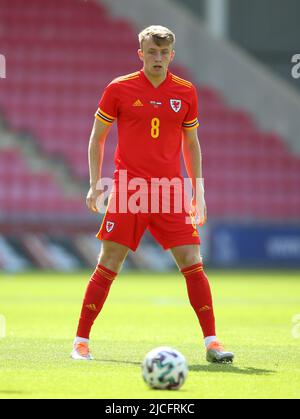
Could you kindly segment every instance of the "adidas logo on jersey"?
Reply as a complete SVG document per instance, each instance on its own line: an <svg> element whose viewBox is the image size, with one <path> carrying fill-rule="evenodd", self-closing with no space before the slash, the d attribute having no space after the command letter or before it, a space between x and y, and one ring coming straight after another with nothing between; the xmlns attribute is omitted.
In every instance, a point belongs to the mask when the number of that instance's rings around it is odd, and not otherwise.
<svg viewBox="0 0 300 419"><path fill-rule="evenodd" d="M142 102L138 99L133 103L132 107L133 106L137 106L135 107L144 106Z"/></svg>

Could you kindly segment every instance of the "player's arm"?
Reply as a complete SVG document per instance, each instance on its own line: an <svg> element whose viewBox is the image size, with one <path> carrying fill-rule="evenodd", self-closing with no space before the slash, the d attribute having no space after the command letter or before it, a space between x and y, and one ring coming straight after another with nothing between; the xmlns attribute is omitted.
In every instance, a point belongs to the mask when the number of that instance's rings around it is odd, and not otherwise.
<svg viewBox="0 0 300 419"><path fill-rule="evenodd" d="M89 166L90 184L90 188L87 195L86 202L87 206L90 210L94 212L98 212L96 205L97 198L100 196L103 191L99 187L97 190L97 184L101 176L102 163L103 159L104 151L105 140L110 128L111 127L95 118L94 124L91 132L88 149L88 160Z"/></svg>
<svg viewBox="0 0 300 419"><path fill-rule="evenodd" d="M182 148L184 159L185 164L187 172L192 184L193 192L192 207L193 211L197 213L199 225L203 225L206 221L207 215L206 206L204 196L204 189L202 171L202 159L201 150L197 133L197 128L191 129L183 129L183 135Z"/></svg>

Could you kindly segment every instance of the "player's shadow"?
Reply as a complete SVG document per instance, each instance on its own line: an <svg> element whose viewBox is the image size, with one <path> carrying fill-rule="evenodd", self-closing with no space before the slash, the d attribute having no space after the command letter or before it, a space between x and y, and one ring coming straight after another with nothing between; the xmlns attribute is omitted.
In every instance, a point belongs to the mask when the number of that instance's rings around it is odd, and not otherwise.
<svg viewBox="0 0 300 419"><path fill-rule="evenodd" d="M274 370L260 369L249 367L240 368L234 365L230 364L211 364L207 365L189 365L189 371L213 372L232 373L244 375L270 375L277 373ZM141 362L135 361L129 361L110 359L95 359L96 362L112 363L132 365L136 365L141 366Z"/></svg>
<svg viewBox="0 0 300 419"><path fill-rule="evenodd" d="M111 363L124 364L133 365L137 365L141 366L141 362L135 361L126 361L122 360L108 359L101 359L97 358L99 359L94 359L94 361L104 363Z"/></svg>
<svg viewBox="0 0 300 419"><path fill-rule="evenodd" d="M239 374L244 375L269 375L277 373L274 370L260 369L249 367L240 368L234 365L230 364L212 364L208 365L190 365L189 368L190 371L212 372L231 373Z"/></svg>
<svg viewBox="0 0 300 419"><path fill-rule="evenodd" d="M26 394L26 392L17 390L1 390L0 388L0 397L1 399L1 394L10 395L15 395Z"/></svg>

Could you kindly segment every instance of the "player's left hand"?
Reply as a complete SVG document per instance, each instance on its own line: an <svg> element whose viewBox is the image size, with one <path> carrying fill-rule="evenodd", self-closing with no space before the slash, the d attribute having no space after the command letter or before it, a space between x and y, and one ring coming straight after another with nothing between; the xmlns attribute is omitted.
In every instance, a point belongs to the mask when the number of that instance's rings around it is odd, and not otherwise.
<svg viewBox="0 0 300 419"><path fill-rule="evenodd" d="M194 217L196 222L199 226L203 226L205 223L207 219L207 209L205 201L204 196L202 196L197 198L193 196L191 203L191 212Z"/></svg>

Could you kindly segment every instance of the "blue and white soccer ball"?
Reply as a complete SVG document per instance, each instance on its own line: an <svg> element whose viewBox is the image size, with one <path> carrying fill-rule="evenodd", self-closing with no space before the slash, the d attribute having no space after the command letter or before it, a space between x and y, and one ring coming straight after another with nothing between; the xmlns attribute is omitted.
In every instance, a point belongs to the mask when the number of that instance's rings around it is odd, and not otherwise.
<svg viewBox="0 0 300 419"><path fill-rule="evenodd" d="M163 347L158 347L150 351L145 357L142 364L142 375L144 380L151 388L158 389L179 389L186 380L188 372L188 365L183 355L178 351L170 347L162 346Z"/></svg>

